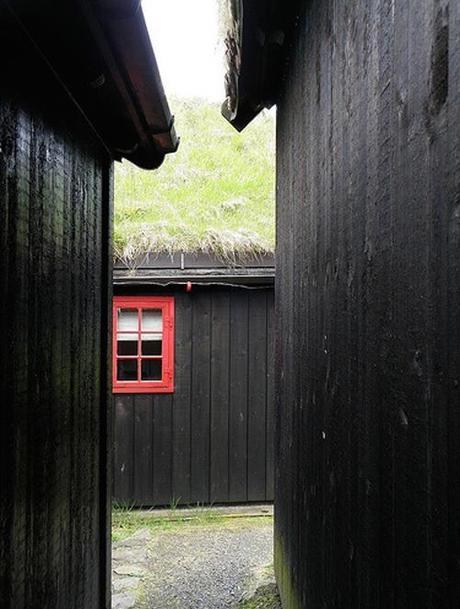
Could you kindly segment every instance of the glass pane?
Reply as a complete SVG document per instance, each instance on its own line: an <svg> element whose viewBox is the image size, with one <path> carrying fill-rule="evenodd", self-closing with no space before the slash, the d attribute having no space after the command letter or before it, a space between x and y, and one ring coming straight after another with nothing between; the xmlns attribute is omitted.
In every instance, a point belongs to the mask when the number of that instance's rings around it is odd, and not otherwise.
<svg viewBox="0 0 460 609"><path fill-rule="evenodd" d="M142 348L142 355L162 355L162 340L157 340L153 334L151 340L149 335L143 335ZM146 336L150 339L145 341L145 336Z"/></svg>
<svg viewBox="0 0 460 609"><path fill-rule="evenodd" d="M117 351L118 355L128 355L133 356L137 355L138 347L137 335L134 335L137 337L133 340L129 340L124 337L132 335L126 335L120 334L122 335L118 335L118 343Z"/></svg>
<svg viewBox="0 0 460 609"><path fill-rule="evenodd" d="M142 312L142 333L141 337L142 341L142 355L162 355L162 311L158 309L144 309Z"/></svg>
<svg viewBox="0 0 460 609"><path fill-rule="evenodd" d="M131 331L138 332L138 313L137 309L118 309L118 323L117 325L118 331Z"/></svg>
<svg viewBox="0 0 460 609"><path fill-rule="evenodd" d="M137 359L135 360L117 360L117 380L122 381L137 381Z"/></svg>
<svg viewBox="0 0 460 609"><path fill-rule="evenodd" d="M144 332L157 333L161 335L162 331L162 311L158 309L144 309L142 312L142 329Z"/></svg>
<svg viewBox="0 0 460 609"><path fill-rule="evenodd" d="M142 377L141 375L142 380L162 380L162 360L158 359L153 360L143 360L142 363Z"/></svg>
<svg viewBox="0 0 460 609"><path fill-rule="evenodd" d="M123 333L119 332L117 336L119 342L120 341L137 341L138 339L138 333Z"/></svg>

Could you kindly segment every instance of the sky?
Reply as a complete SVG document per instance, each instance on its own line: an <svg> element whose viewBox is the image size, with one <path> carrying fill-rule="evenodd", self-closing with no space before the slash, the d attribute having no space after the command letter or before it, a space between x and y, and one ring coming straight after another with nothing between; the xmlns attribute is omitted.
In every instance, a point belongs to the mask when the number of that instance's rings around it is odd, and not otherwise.
<svg viewBox="0 0 460 609"><path fill-rule="evenodd" d="M222 45L218 46L217 0L143 0L142 5L145 18L154 49L166 94L181 97L198 97L221 102L224 98L224 65L222 57Z"/></svg>

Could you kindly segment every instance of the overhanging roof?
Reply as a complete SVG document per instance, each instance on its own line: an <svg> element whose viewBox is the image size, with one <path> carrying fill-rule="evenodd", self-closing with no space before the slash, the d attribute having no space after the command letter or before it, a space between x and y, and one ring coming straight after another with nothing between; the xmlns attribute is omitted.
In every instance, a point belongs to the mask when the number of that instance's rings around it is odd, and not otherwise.
<svg viewBox="0 0 460 609"><path fill-rule="evenodd" d="M69 91L115 159L126 158L142 168L156 168L161 164L165 155L177 149L178 141L140 5L140 0L41 0L35 3L28 0L0 0L12 12Z"/></svg>
<svg viewBox="0 0 460 609"><path fill-rule="evenodd" d="M222 115L239 131L243 130L263 108L268 108L275 104L286 55L287 42L294 19L298 4L297 0L228 0L231 12L230 27L227 34L226 42L227 72L225 81L227 97L222 106Z"/></svg>

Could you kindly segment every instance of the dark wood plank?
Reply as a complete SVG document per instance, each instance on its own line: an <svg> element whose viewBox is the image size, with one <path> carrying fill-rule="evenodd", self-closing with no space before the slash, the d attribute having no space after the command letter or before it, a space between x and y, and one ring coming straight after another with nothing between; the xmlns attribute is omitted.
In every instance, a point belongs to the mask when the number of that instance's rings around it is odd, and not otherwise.
<svg viewBox="0 0 460 609"><path fill-rule="evenodd" d="M103 606L110 607L112 599L112 507L113 463L113 405L112 382L112 313L113 283L113 218L114 170L111 161L107 160L101 186L102 206L98 231L102 236L100 244L101 259L100 266L101 287L100 342L100 371L101 375L100 390L100 429L101 433L99 491L100 495L100 531L99 535L101 540L100 593L101 602Z"/></svg>
<svg viewBox="0 0 460 609"><path fill-rule="evenodd" d="M434 475L441 483L437 483L438 499L435 505L434 513L442 517L443 527L448 526L447 556L451 557L448 562L447 569L452 568L448 590L449 607L454 607L460 595L460 565L455 561L460 543L460 519L448 517L460 512L460 469L456 465L460 460L460 413L457 405L459 401L459 385L458 371L460 367L460 321L458 313L458 304L460 300L460 262L458 254L460 250L460 216L458 204L458 186L460 180L460 89L460 3L450 2L449 6L448 69L448 97L446 111L448 131L445 144L447 153L442 155L442 149L438 151L437 163L445 169L438 174L435 203L444 203L441 214L443 231L438 235L442 244L439 251L439 268L445 268L444 274L440 274L440 287L446 282L447 299L443 299L443 292L438 292L438 315L447 302L447 310L441 316L444 331L439 333L438 352L447 356L447 376L443 375L444 366L438 369L435 400L442 394L447 401L447 440L440 427L436 426L437 435L436 440L447 445L447 472L439 466ZM446 597L446 578L436 582L436 599ZM436 573L446 574L446 555L442 553L441 560L436 561ZM446 495L441 484L446 477L448 486L447 495L448 514L446 523L445 507L440 505ZM445 162L446 156L450 160L447 166ZM438 544L442 552L445 546Z"/></svg>
<svg viewBox="0 0 460 609"><path fill-rule="evenodd" d="M133 458L133 502L138 506L150 506L154 504L154 496L152 483L153 477L153 419L154 401L151 395L138 394L133 397L134 435Z"/></svg>
<svg viewBox="0 0 460 609"><path fill-rule="evenodd" d="M246 292L233 291L231 295L230 325L230 381L229 416L229 502L247 501L247 416L248 394L248 296Z"/></svg>
<svg viewBox="0 0 460 609"><path fill-rule="evenodd" d="M266 319L267 323L266 332L266 339L267 343L266 350L266 465L265 488L265 501L274 501L274 444L275 440L274 435L274 320L274 301L272 289L266 293Z"/></svg>
<svg viewBox="0 0 460 609"><path fill-rule="evenodd" d="M175 302L175 389L173 397L173 466L173 501L183 504L190 504L191 497L190 493L191 477L191 441L190 430L191 408L192 373L192 300L190 295L182 293L176 293Z"/></svg>
<svg viewBox="0 0 460 609"><path fill-rule="evenodd" d="M211 355L211 410L210 433L210 503L224 503L229 501L229 464L228 460L229 436L228 424L229 412L229 380L230 358L230 296L228 290L221 290L213 293L211 303L212 309L211 316L212 332Z"/></svg>
<svg viewBox="0 0 460 609"><path fill-rule="evenodd" d="M267 397L266 388L267 360L267 316L265 291L254 290L248 294L248 404L247 416L248 418L247 433L247 501L264 501L266 493L265 483L266 471L266 401Z"/></svg>
<svg viewBox="0 0 460 609"><path fill-rule="evenodd" d="M114 400L114 470L114 500L128 506L134 503L134 435L134 397L130 395L118 394Z"/></svg>
<svg viewBox="0 0 460 609"><path fill-rule="evenodd" d="M411 197L421 202L430 188L430 176L426 170L428 146L426 124L413 132L409 125L423 115L423 104L427 103L420 96L418 83L429 80L432 50L425 45L431 34L432 25L426 22L433 9L424 4L415 11L408 6L398 8L394 36L398 51L394 64L395 91L399 111L395 119L395 138L394 165L398 170L394 177L392 237L396 245L395 258L404 261L393 280L392 310L395 317L392 324L397 340L393 340L391 346L391 367L399 371L394 375L391 389L388 393L387 406L393 437L393 452L394 458L392 476L394 499L396 508L393 521L394 541L392 551L398 555L398 566L394 565L394 573L392 585L395 599L407 597L410 588L411 602L422 608L430 608L431 602L424 591L425 569L431 558L427 543L427 509L432 500L425 495L431 491L426 486L432 465L431 446L429 415L431 396L428 387L432 382L432 336L431 323L427 319L426 299L430 292L429 260L432 245L426 234L427 223L431 220L427 213L432 204L426 199L422 205L408 205L406 187L411 183ZM417 284L412 280L417 276Z"/></svg>
<svg viewBox="0 0 460 609"><path fill-rule="evenodd" d="M191 503L209 502L210 448L210 375L211 329L210 295L208 291L201 291L193 296L192 328L192 384L191 413Z"/></svg>
<svg viewBox="0 0 460 609"><path fill-rule="evenodd" d="M169 394L156 394L151 396L153 413L153 505L158 506L170 505L172 499L172 403L172 396Z"/></svg>

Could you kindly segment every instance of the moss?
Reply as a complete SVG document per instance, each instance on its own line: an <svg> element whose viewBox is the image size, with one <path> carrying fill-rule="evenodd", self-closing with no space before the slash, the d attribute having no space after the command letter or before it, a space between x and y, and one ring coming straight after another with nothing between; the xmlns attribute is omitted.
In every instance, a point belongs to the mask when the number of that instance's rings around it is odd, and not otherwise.
<svg viewBox="0 0 460 609"><path fill-rule="evenodd" d="M281 603L276 584L269 584L258 588L254 596L249 599L241 601L239 605L239 609L282 609Z"/></svg>

